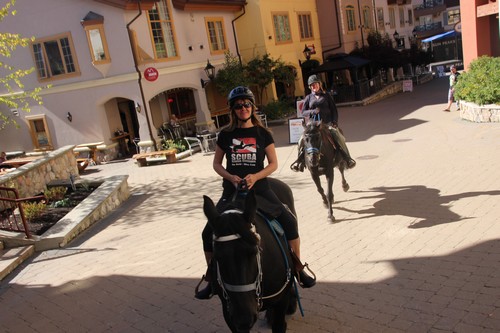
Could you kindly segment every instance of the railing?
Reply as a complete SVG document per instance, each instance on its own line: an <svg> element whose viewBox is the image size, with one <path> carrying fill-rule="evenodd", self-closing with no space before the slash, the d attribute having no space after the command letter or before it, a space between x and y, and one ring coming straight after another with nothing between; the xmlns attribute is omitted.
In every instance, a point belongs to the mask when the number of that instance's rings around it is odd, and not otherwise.
<svg viewBox="0 0 500 333"><path fill-rule="evenodd" d="M15 232L23 232L28 239L32 237L28 227L23 208L22 203L28 201L41 200L46 198L44 195L27 198L19 198L19 192L14 188L0 187L0 229Z"/></svg>

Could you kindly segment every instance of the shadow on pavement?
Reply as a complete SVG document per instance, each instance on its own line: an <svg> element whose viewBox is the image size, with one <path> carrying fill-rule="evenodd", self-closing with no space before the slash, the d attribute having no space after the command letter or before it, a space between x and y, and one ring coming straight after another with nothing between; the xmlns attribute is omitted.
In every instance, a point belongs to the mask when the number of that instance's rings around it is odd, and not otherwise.
<svg viewBox="0 0 500 333"><path fill-rule="evenodd" d="M473 218L473 216L467 217L462 217L451 210L451 204L456 201L467 198L474 198L482 195L491 196L500 196L500 191L467 192L459 194L440 196L440 190L420 185L409 186L391 187L380 187L374 188L369 191L350 191L353 193L359 193L361 196L355 199L336 202L334 209L337 209L362 215L358 218L345 219L345 221L350 220L363 220L378 216L388 216L393 215L414 217L420 220L407 227L414 229L434 226L447 223L451 223ZM373 204L373 207L361 210L352 210L341 206L341 204L356 200L365 200L367 199L380 199ZM376 195L364 195L369 193L381 193Z"/></svg>
<svg viewBox="0 0 500 333"><path fill-rule="evenodd" d="M471 332L481 328L486 332L500 331L498 295L490 291L499 289L500 279L500 240L489 240L444 256L407 258L382 262L372 262L371 265L391 265L395 274L391 277L378 281L374 278L372 282L323 282L328 276L319 277L319 282L314 288L300 291L305 317L301 317L299 312L288 318L288 332L409 332ZM222 316L219 300L215 297L208 301L199 301L192 297L197 280L186 278L122 275L108 275L70 281L60 285L36 285L4 284L0 290L0 302L9 308L9 312L20 316L5 316L0 313L2 329L8 332L48 331L53 332L203 332L228 332ZM262 314L252 332L268 332Z"/></svg>

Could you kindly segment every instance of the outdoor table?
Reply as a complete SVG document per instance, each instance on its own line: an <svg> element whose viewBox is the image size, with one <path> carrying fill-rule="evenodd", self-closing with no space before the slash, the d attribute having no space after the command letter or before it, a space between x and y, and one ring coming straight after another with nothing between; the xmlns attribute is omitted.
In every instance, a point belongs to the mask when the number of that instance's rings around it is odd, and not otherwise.
<svg viewBox="0 0 500 333"><path fill-rule="evenodd" d="M88 147L90 150L90 154L89 159L91 159L95 165L96 163L97 165L96 156L97 146L104 144L104 142L102 141L100 142L89 143L81 144L77 145L76 148Z"/></svg>
<svg viewBox="0 0 500 333"><path fill-rule="evenodd" d="M15 158L14 159L3 161L5 162L0 163L0 168L4 168L11 167L17 168L28 163L29 163L42 157L43 156L29 156L25 157Z"/></svg>

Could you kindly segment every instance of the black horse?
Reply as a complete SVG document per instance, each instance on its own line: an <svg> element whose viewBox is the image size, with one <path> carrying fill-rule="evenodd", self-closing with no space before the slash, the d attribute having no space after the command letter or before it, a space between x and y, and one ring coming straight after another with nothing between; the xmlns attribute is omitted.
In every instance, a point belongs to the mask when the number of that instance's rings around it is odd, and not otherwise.
<svg viewBox="0 0 500 333"><path fill-rule="evenodd" d="M333 186L334 180L334 167L338 168L342 177L342 187L345 192L349 190L349 186L344 175L344 171L347 167L339 149L336 149L331 135L328 128L319 121L312 121L304 127L303 140L305 156L305 165L309 170L313 180L323 200L324 205L328 208L328 218L331 222L335 221L332 208L334 200ZM321 184L320 175L325 175L327 182L327 192L326 196Z"/></svg>
<svg viewBox="0 0 500 333"><path fill-rule="evenodd" d="M213 230L214 236L213 257L211 266L213 279L211 283L214 290L221 300L224 318L231 331L241 333L250 331L257 319L259 311L267 310L266 316L272 327L272 332L286 332L287 325L285 315L295 312L297 303L295 295L292 290L293 274L293 265L286 240L273 234L281 232L279 228L272 228L263 216L258 212L255 196L251 190L244 198L244 209L231 208L219 214L212 200L204 195L204 211ZM277 184L284 189L281 193L292 193L287 185L274 179L273 185ZM285 202L293 210L293 202Z"/></svg>

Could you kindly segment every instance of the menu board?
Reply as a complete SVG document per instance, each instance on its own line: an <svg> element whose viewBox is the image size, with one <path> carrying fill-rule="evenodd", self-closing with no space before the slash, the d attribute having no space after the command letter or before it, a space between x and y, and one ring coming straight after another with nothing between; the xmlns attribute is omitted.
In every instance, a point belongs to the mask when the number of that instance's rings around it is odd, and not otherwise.
<svg viewBox="0 0 500 333"><path fill-rule="evenodd" d="M293 118L288 120L289 136L289 142L292 143L298 143L299 140L304 130L303 124L304 120L303 118Z"/></svg>

